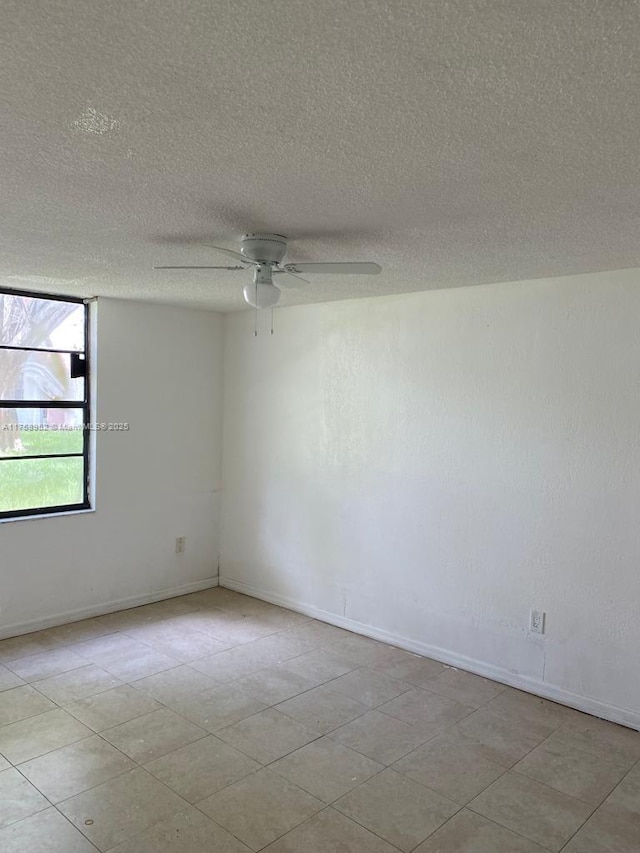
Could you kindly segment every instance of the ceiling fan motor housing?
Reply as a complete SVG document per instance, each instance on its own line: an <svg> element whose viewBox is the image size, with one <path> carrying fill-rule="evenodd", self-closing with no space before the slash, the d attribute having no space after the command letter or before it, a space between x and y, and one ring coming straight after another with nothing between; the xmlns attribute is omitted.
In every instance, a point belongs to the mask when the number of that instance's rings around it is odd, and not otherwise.
<svg viewBox="0 0 640 853"><path fill-rule="evenodd" d="M286 254L287 248L287 242L286 237L277 234L267 233L251 233L243 236L241 242L241 252L243 256L252 261L260 263L271 264L278 264L282 261Z"/></svg>

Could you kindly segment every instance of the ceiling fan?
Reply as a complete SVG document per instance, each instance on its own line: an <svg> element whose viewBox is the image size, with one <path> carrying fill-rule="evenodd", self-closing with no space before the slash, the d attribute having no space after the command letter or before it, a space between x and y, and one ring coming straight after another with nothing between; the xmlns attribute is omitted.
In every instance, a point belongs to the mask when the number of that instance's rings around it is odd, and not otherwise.
<svg viewBox="0 0 640 853"><path fill-rule="evenodd" d="M232 266L156 266L155 269L215 269L231 271L247 270L252 267L254 271L253 280L245 285L243 291L245 301L254 308L267 308L275 306L280 298L280 286L295 287L310 283L302 276L308 274L340 275L346 274L376 275L382 271L378 264L371 262L288 263L282 264L287 251L287 238L281 235L269 233L251 233L243 236L240 243L240 252L221 247L204 244L211 248L226 254L239 262ZM278 286L273 281L273 276L278 276Z"/></svg>

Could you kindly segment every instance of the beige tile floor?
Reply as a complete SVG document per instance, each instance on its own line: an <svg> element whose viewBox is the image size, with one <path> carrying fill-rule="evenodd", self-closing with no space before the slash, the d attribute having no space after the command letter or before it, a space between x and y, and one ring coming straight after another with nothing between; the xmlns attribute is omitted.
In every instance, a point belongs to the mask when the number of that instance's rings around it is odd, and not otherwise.
<svg viewBox="0 0 640 853"><path fill-rule="evenodd" d="M0 852L5 853L237 853L265 850L275 853L532 853L640 853L640 734L481 678L224 589L215 589L0 642Z"/></svg>

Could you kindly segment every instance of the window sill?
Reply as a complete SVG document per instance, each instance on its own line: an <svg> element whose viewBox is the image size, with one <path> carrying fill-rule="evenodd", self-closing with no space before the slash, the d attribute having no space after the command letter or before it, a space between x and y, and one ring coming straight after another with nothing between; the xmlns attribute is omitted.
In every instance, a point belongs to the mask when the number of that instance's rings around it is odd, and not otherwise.
<svg viewBox="0 0 640 853"><path fill-rule="evenodd" d="M75 509L67 511L63 511L52 513L45 512L38 514L19 516L14 517L0 518L0 524L46 519L65 517L95 513L95 508L91 507L89 508Z"/></svg>

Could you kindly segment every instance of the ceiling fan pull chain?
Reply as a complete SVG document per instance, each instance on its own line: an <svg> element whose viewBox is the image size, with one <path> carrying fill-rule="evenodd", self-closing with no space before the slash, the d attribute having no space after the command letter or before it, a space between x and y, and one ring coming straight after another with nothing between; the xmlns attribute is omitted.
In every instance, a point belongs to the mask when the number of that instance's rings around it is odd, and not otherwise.
<svg viewBox="0 0 640 853"><path fill-rule="evenodd" d="M270 334L273 335L274 333L274 309L272 306L271 311L271 329Z"/></svg>

